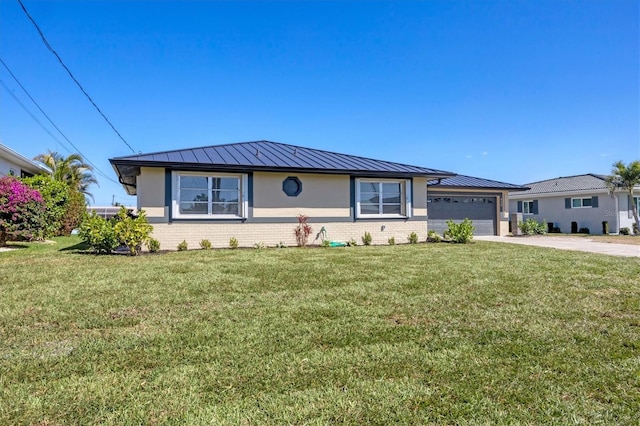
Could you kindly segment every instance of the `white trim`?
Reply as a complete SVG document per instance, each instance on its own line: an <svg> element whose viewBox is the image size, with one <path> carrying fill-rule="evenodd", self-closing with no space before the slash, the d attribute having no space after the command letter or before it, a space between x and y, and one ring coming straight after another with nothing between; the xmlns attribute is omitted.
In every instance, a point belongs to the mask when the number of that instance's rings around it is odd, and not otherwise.
<svg viewBox="0 0 640 426"><path fill-rule="evenodd" d="M355 211L356 218L360 218L364 219L369 218L384 218L397 219L401 218L403 219L410 218L412 214L411 183L411 179L393 179L371 178L356 178L355 182L356 188L356 213ZM364 214L360 213L361 209L360 200L360 182L383 183L401 183L401 188L404 192L404 202L401 206L401 210L404 210L404 214Z"/></svg>
<svg viewBox="0 0 640 426"><path fill-rule="evenodd" d="M533 211L534 200L523 200L522 203L522 211L523 215L535 215L535 213ZM525 204L528 204L526 203L530 203L530 207L528 212L525 212Z"/></svg>
<svg viewBox="0 0 640 426"><path fill-rule="evenodd" d="M588 199L592 204L593 202L593 198L591 197L572 197L571 200L571 208L574 209L590 208L594 207L592 205L586 206L584 204L584 200ZM574 200L581 200L580 206L574 206Z"/></svg>
<svg viewBox="0 0 640 426"><path fill-rule="evenodd" d="M4 153L4 155L0 155L0 157L5 158L10 161L14 163L21 168L21 172L23 170L29 173L36 174L43 172L51 176L52 172L48 167L43 164L30 159L15 151L10 148L6 145L0 144L0 153ZM21 173L16 173L17 176Z"/></svg>
<svg viewBox="0 0 640 426"><path fill-rule="evenodd" d="M248 199L247 195L248 187L248 174L227 173L205 172L172 171L171 199L172 207L172 218L179 219L199 219L218 220L241 219L247 218L248 212ZM239 205L240 215L220 214L212 214L211 209L213 205L209 201L207 206L208 210L208 214L181 214L179 208L179 177L182 176L221 177L234 177L239 179L240 185L240 192ZM211 180L208 178L208 193L211 194Z"/></svg>

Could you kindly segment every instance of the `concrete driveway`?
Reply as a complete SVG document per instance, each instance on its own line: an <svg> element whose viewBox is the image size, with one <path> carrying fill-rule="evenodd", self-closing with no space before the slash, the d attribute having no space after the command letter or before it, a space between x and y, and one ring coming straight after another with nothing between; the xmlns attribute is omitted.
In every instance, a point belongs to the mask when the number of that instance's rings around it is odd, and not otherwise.
<svg viewBox="0 0 640 426"><path fill-rule="evenodd" d="M640 258L640 246L636 245L608 243L594 241L588 238L576 237L552 237L548 236L510 237L488 236L474 236L474 240L500 242L504 243L528 245L554 248L564 250L569 250L589 252L608 255Z"/></svg>

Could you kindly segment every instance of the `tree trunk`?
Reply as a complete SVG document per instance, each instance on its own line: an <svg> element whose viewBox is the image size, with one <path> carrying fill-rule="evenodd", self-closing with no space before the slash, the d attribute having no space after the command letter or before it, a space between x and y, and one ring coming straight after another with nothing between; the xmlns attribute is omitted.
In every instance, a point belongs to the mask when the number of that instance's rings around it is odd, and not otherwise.
<svg viewBox="0 0 640 426"><path fill-rule="evenodd" d="M633 187L632 186L629 192L633 216L635 221L636 227L637 228L639 233L640 233L640 222L638 214L637 206L637 202L634 201Z"/></svg>
<svg viewBox="0 0 640 426"><path fill-rule="evenodd" d="M8 236L4 228L3 228L1 229L0 230L0 247L4 247L8 244L6 244L8 237Z"/></svg>

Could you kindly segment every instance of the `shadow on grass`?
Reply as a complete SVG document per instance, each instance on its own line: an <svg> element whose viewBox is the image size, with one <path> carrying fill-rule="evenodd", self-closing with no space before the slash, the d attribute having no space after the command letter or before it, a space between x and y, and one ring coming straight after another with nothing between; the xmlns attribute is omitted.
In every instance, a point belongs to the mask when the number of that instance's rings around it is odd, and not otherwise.
<svg viewBox="0 0 640 426"><path fill-rule="evenodd" d="M89 247L86 243L82 242L81 242L74 245L66 247L59 249L59 251L63 252L67 251L71 251L75 253L88 253Z"/></svg>

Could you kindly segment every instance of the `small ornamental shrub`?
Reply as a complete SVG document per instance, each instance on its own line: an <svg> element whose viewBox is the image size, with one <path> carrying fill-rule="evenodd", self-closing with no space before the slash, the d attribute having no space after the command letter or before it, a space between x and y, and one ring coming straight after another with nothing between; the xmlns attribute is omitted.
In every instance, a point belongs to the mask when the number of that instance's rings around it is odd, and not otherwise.
<svg viewBox="0 0 640 426"><path fill-rule="evenodd" d="M368 246L372 244L372 237L370 233L369 232L365 232L363 236L361 237L362 241L365 246Z"/></svg>
<svg viewBox="0 0 640 426"><path fill-rule="evenodd" d="M347 241L347 246L352 247L354 247L358 245L356 240L353 238L352 237L348 243Z"/></svg>
<svg viewBox="0 0 640 426"><path fill-rule="evenodd" d="M93 212L92 214L84 219L80 226L79 235L83 242L96 254L110 254L119 244L119 242L115 235L114 228L112 222L107 220Z"/></svg>
<svg viewBox="0 0 640 426"><path fill-rule="evenodd" d="M578 226L577 222L573 221L575 222L571 222L571 233L573 234L578 233Z"/></svg>
<svg viewBox="0 0 640 426"><path fill-rule="evenodd" d="M309 235L312 233L312 227L307 223L308 217L302 214L297 217L298 221L298 224L294 231L298 247L302 247L307 244Z"/></svg>
<svg viewBox="0 0 640 426"><path fill-rule="evenodd" d="M212 247L212 243L207 239L202 239L199 244L201 249L206 250L210 250Z"/></svg>
<svg viewBox="0 0 640 426"><path fill-rule="evenodd" d="M255 248L253 249L264 249L266 246L264 242L256 242L258 243L254 243L253 247Z"/></svg>
<svg viewBox="0 0 640 426"><path fill-rule="evenodd" d="M119 243L126 246L130 255L139 255L143 244L147 242L154 228L148 223L145 211L140 211L136 217L132 217L123 205L119 211L115 219L114 230L115 236Z"/></svg>
<svg viewBox="0 0 640 426"><path fill-rule="evenodd" d="M409 243L412 244L417 244L419 239L417 233L415 232L411 232L407 238Z"/></svg>
<svg viewBox="0 0 640 426"><path fill-rule="evenodd" d="M637 224L633 223L633 225L632 226L634 235L638 235L640 234Z"/></svg>
<svg viewBox="0 0 640 426"><path fill-rule="evenodd" d="M390 245L394 245L396 244L395 239L393 236L389 238L388 239L388 244Z"/></svg>
<svg viewBox="0 0 640 426"><path fill-rule="evenodd" d="M462 244L471 242L475 228L472 223L473 222L466 217L461 223L457 224L452 220L447 220L448 229L445 231L444 236L449 238L453 243L462 243Z"/></svg>
<svg viewBox="0 0 640 426"><path fill-rule="evenodd" d="M0 179L0 246L5 246L8 239L20 239L31 240L35 238L41 238L43 234L44 222L44 217L46 206L41 194L36 190L21 182L16 178L9 176L5 176Z"/></svg>
<svg viewBox="0 0 640 426"><path fill-rule="evenodd" d="M284 242L280 241L276 246L276 248L287 248L286 244Z"/></svg>
<svg viewBox="0 0 640 426"><path fill-rule="evenodd" d="M179 251L186 251L188 249L188 245L186 241L187 240L183 240L182 242L178 244L177 249Z"/></svg>
<svg viewBox="0 0 640 426"><path fill-rule="evenodd" d="M147 241L147 247L149 251L149 252L154 253L158 252L160 249L160 243L157 239L151 238Z"/></svg>
<svg viewBox="0 0 640 426"><path fill-rule="evenodd" d="M578 233L585 234L590 234L590 231L588 227L583 227L579 229Z"/></svg>
<svg viewBox="0 0 640 426"><path fill-rule="evenodd" d="M434 230L429 230L428 233L427 238L427 242L437 243L441 242L441 236Z"/></svg>
<svg viewBox="0 0 640 426"><path fill-rule="evenodd" d="M518 226L524 235L543 235L547 233L547 225L544 221L540 223L533 218L528 218L527 220L518 224Z"/></svg>
<svg viewBox="0 0 640 426"><path fill-rule="evenodd" d="M330 241L326 239L322 240L321 246L326 248L329 247L330 247Z"/></svg>
<svg viewBox="0 0 640 426"><path fill-rule="evenodd" d="M629 235L630 233L630 229L627 227L621 227L619 231L620 235Z"/></svg>
<svg viewBox="0 0 640 426"><path fill-rule="evenodd" d="M239 244L237 239L235 237L231 237L229 243L229 247L232 249L237 249Z"/></svg>
<svg viewBox="0 0 640 426"><path fill-rule="evenodd" d="M603 221L602 224L602 231L603 235L608 235L609 233L609 225L608 221Z"/></svg>

